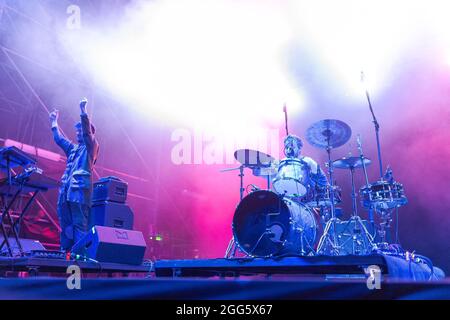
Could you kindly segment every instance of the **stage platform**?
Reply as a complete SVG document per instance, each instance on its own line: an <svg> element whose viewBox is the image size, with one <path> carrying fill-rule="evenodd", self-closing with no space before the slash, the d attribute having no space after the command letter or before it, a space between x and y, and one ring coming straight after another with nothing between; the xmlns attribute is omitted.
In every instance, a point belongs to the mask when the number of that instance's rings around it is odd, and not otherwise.
<svg viewBox="0 0 450 320"><path fill-rule="evenodd" d="M426 264L412 262L396 257L376 254L367 256L341 256L287 257L275 259L219 259L197 260L162 260L140 266L38 258L0 258L0 268L3 278L0 282L0 299L105 299L218 300L312 299L450 299L450 279L436 280L438 275L432 275ZM82 274L81 283L81 290L68 290L66 268L74 264L80 266ZM380 289L369 289L364 269L374 265L378 266L382 273ZM52 273L52 277L47 277L46 273ZM18 277L18 271L25 271ZM17 275L8 276L8 273Z"/></svg>
<svg viewBox="0 0 450 320"><path fill-rule="evenodd" d="M364 256L301 256L277 258L247 258L225 259L193 260L160 260L155 262L154 269L156 276L161 277L209 277L213 276L226 277L235 277L243 275L278 275L282 274L299 275L354 275L366 276L365 269L370 266L378 266L384 276L393 279L419 280L423 281L445 277L440 269L434 269L435 273L431 272L431 267L423 263L415 263L396 256L392 256L381 254L373 254Z"/></svg>
<svg viewBox="0 0 450 320"><path fill-rule="evenodd" d="M43 258L22 257L16 258L0 257L0 271L4 274L8 272L26 272L33 276L38 276L42 273L57 273L66 274L66 271L69 266L74 264L79 266L83 273L87 273L98 274L102 273L106 274L121 273L125 274L134 273L150 273L152 265L150 264L136 265L129 265L103 262L99 263L91 261L76 261L59 259Z"/></svg>
<svg viewBox="0 0 450 320"><path fill-rule="evenodd" d="M32 276L38 276L43 273L59 273L65 275L67 268L71 265L78 265L83 273L104 274L122 273L126 275L131 273L150 274L156 277L223 277L290 275L298 275L305 276L310 275L319 276L336 275L356 277L367 277L367 267L372 266L378 266L384 278L423 281L440 279L445 277L441 270L434 268L424 263L415 263L400 257L380 254L373 254L364 256L298 256L270 258L197 259L189 260L158 260L154 263L149 261L141 265L128 265L115 263L30 257L20 257L16 258L0 257L0 271L4 276L9 272L27 272Z"/></svg>

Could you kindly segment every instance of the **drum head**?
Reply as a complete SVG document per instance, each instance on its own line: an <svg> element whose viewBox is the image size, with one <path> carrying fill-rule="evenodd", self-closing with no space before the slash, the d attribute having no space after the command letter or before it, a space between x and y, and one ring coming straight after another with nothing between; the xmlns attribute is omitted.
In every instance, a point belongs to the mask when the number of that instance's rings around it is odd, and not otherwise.
<svg viewBox="0 0 450 320"><path fill-rule="evenodd" d="M283 247L283 243L286 239L290 230L290 215L289 210L285 202L274 192L263 190L259 190L250 194L243 199L238 206L235 212L232 225L234 237L238 246L247 254L253 256L261 256L265 257L277 254Z"/></svg>

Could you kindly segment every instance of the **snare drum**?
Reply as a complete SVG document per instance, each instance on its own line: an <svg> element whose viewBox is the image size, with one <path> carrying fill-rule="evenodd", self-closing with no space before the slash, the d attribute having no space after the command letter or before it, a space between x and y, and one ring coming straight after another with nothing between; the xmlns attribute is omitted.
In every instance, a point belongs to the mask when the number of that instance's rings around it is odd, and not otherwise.
<svg viewBox="0 0 450 320"><path fill-rule="evenodd" d="M310 169L308 165L303 161L299 159L293 159L289 158L287 159L281 160L278 168L278 172L275 179L273 181L273 188L278 194L287 196L292 197L301 197L306 195L309 187L310 173Z"/></svg>
<svg viewBox="0 0 450 320"><path fill-rule="evenodd" d="M386 181L379 181L372 184L368 187L367 186L360 189L360 192L363 206L368 209L372 208L379 209L390 209L402 206L407 204L407 199L404 193L403 185L396 182L390 183Z"/></svg>

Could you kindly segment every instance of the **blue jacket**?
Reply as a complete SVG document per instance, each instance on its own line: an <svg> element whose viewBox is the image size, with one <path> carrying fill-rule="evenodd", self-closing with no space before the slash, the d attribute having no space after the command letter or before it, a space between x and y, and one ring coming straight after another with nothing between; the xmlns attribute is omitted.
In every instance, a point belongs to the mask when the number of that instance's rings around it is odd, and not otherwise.
<svg viewBox="0 0 450 320"><path fill-rule="evenodd" d="M87 205L91 205L92 183L92 178L93 168L98 155L99 145L93 134L91 124L87 114L81 114L81 121L83 138L83 142L78 144L74 144L63 135L57 127L52 127L53 136L56 143L63 150L67 157L67 162L65 171L61 179L62 182L59 195L58 203L65 201L81 203Z"/></svg>

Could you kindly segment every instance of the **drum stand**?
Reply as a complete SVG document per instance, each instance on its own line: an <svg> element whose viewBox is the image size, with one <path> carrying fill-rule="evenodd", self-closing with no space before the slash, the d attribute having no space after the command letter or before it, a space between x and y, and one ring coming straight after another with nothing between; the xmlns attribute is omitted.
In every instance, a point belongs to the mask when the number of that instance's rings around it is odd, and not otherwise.
<svg viewBox="0 0 450 320"><path fill-rule="evenodd" d="M234 235L233 235L229 242L229 243L226 250L224 258L228 259L229 258L234 258L237 250L237 246L234 239ZM240 179L240 192L239 190L240 196L240 200L241 202L244 196L244 191L245 191L243 182L244 174L244 165L239 166L239 175L238 175Z"/></svg>
<svg viewBox="0 0 450 320"><path fill-rule="evenodd" d="M378 243L377 244L378 249L384 250L388 250L389 249L389 245L387 237L391 222L392 222L391 215L391 211L388 209L382 209L380 210L379 210L381 217L382 222L380 222L380 229L378 230L378 234L380 238L380 242ZM376 208L375 211L377 211Z"/></svg>
<svg viewBox="0 0 450 320"><path fill-rule="evenodd" d="M351 232L353 244L352 247L352 254L356 255L365 254L372 251L375 248L372 235L369 232L358 214L357 208L356 193L354 177L354 167L350 167L351 178L352 194L352 216L348 222L346 227L351 226L354 221L353 229ZM364 242L363 250L358 250ZM364 161L362 161L364 167Z"/></svg>
<svg viewBox="0 0 450 320"><path fill-rule="evenodd" d="M330 188L331 213L331 218L326 224L323 235L320 238L317 250L317 254L326 254L325 252L326 248L325 244L329 244L331 248L331 255L339 255L340 248L338 242L336 231L336 223L337 219L335 213L334 188ZM331 158L331 149L330 144L328 138L328 145L326 149L328 156L328 172L330 180L330 185L332 186L334 185L333 176L333 168ZM332 227L333 231L330 230Z"/></svg>

